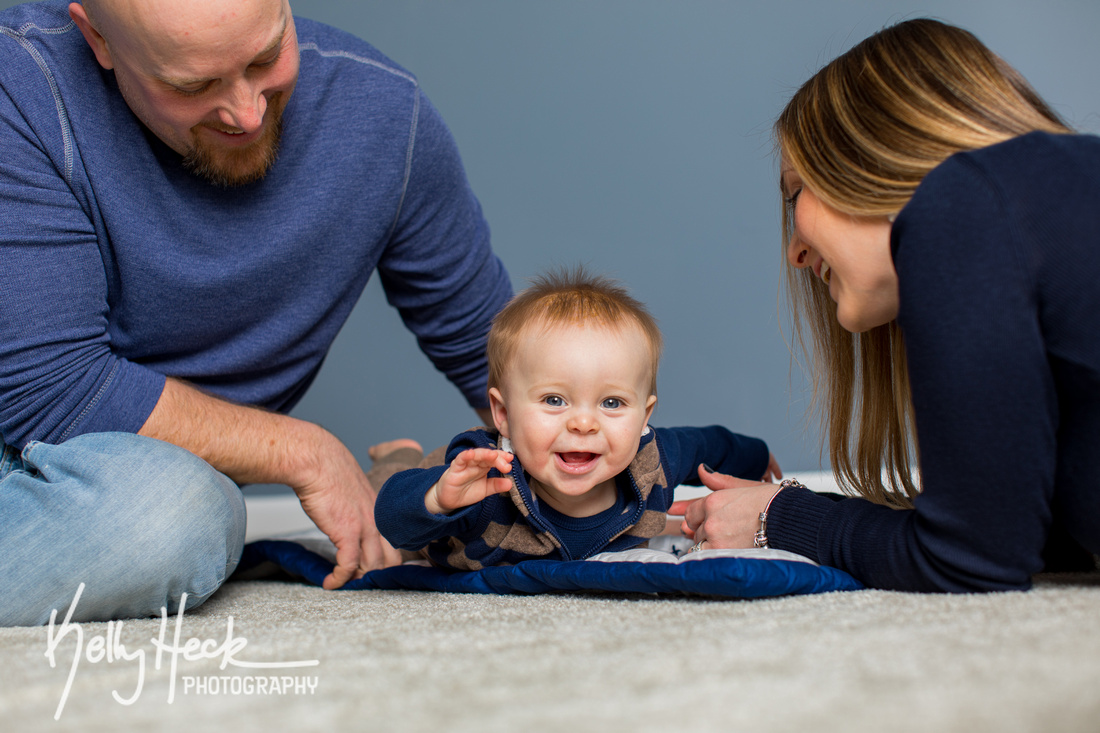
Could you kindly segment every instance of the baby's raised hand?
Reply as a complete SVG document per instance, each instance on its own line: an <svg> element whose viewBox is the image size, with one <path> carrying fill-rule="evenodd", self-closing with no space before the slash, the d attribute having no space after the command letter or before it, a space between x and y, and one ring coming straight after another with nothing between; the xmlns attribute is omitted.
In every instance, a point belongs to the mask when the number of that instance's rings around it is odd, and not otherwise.
<svg viewBox="0 0 1100 733"><path fill-rule="evenodd" d="M448 513L462 507L472 505L492 495L509 491L512 484L511 479L506 477L488 478L488 472L494 468L506 475L510 472L513 455L508 452L486 448L476 448L464 451L457 456L440 478L425 495L425 505L429 512L437 514Z"/></svg>

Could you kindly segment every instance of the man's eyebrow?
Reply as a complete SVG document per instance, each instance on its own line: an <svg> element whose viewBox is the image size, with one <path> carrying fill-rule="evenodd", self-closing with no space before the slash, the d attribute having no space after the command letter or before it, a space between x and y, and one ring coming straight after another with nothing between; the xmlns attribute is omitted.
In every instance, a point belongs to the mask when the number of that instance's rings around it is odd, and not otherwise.
<svg viewBox="0 0 1100 733"><path fill-rule="evenodd" d="M281 30L269 44L255 55L250 63L256 63L265 56L277 50L284 42L288 24L288 19L284 17ZM211 80L208 78L189 78L154 75L157 80L170 85L180 87L184 87L204 83Z"/></svg>

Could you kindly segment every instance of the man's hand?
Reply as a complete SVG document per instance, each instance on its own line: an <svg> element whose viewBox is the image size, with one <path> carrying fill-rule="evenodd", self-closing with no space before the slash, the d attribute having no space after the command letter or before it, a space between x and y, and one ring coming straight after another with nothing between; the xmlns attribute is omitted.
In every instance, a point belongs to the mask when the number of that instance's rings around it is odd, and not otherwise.
<svg viewBox="0 0 1100 733"><path fill-rule="evenodd" d="M476 448L464 451L457 456L440 478L425 495L425 505L429 512L436 514L445 514L462 507L472 505L492 495L509 491L513 483L507 476L511 469L513 455L507 452L488 448ZM488 478L488 472L495 467L504 477Z"/></svg>
<svg viewBox="0 0 1100 733"><path fill-rule="evenodd" d="M307 514L337 547L337 565L324 582L324 588L335 589L370 570L400 563L400 554L380 537L372 516L377 487L372 487L354 457L336 437L317 425L291 417L224 401L175 379L168 379L160 399L139 434L169 442L192 452L238 483L283 483L295 490Z"/></svg>
<svg viewBox="0 0 1100 733"><path fill-rule="evenodd" d="M323 588L336 589L374 569L400 564L402 556L376 530L374 518L374 507L377 490L370 483L355 458L341 442L325 430L318 429L318 445L313 455L315 459L314 478L294 488L306 513L337 547L336 568L324 579Z"/></svg>

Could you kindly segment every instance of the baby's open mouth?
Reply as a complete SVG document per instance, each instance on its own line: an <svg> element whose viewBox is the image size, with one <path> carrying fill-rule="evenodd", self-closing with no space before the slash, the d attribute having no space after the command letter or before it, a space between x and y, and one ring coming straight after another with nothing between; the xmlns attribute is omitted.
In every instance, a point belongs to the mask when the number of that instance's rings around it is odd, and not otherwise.
<svg viewBox="0 0 1100 733"><path fill-rule="evenodd" d="M557 456L559 469L567 473L578 475L584 475L595 468L600 457L600 453L584 452L561 452L556 454Z"/></svg>

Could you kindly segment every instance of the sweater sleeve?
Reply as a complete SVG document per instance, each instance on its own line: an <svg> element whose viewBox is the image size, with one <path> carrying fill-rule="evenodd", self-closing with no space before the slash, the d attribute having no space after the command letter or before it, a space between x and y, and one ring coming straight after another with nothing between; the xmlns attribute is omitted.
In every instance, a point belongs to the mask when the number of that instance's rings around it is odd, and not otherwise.
<svg viewBox="0 0 1100 733"><path fill-rule="evenodd" d="M378 267L388 301L398 309L406 326L416 335L420 347L437 368L461 390L472 407L487 407L487 366L485 346L491 320L513 294L508 273L490 248L489 229L479 204L469 186L455 142L436 110L421 92L410 151L410 161L405 192L392 240Z"/></svg>
<svg viewBox="0 0 1100 733"><path fill-rule="evenodd" d="M463 434L455 438L448 447L445 465L424 469L411 469L395 474L382 485L375 503L375 519L379 532L395 547L408 550L419 550L435 540L452 537L467 541L474 536L486 502L480 502L448 514L432 514L425 506L424 497L459 453L474 446Z"/></svg>
<svg viewBox="0 0 1100 733"><path fill-rule="evenodd" d="M659 448L665 461L669 489L681 484L701 486L697 467L702 462L719 472L746 479L759 480L767 468L770 453L765 442L757 438L737 434L721 426L698 427L656 428Z"/></svg>
<svg viewBox="0 0 1100 733"><path fill-rule="evenodd" d="M856 498L834 501L798 489L781 492L769 512L769 537L773 546L797 552L848 572L869 586L898 590L951 591L1022 589L1042 567L1041 553L1049 526L1056 460L1057 400L1040 325L1033 258L1025 244L1027 235L1017 216L1022 202L1013 200L969 158L956 156L932 171L896 221L892 236L900 289L899 321L905 337L920 453L922 491L913 510L894 510Z"/></svg>
<svg viewBox="0 0 1100 733"><path fill-rule="evenodd" d="M73 183L79 163L60 100L56 108L46 80L28 72L24 90L37 114L16 106L8 92L8 74L0 82L0 241L0 259L5 265L5 286L0 288L0 435L5 443L20 448L33 439L57 443L81 433L140 430L163 390L164 377L113 354L108 329L107 285L100 245L101 232L96 231ZM42 74L29 58L17 58L10 38L0 50L0 63Z"/></svg>

